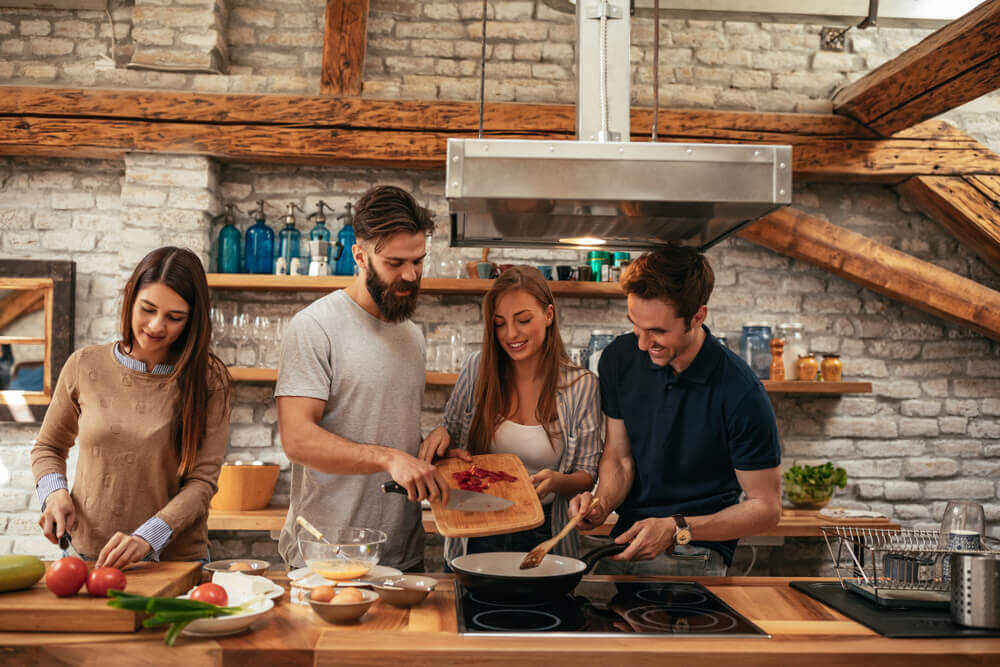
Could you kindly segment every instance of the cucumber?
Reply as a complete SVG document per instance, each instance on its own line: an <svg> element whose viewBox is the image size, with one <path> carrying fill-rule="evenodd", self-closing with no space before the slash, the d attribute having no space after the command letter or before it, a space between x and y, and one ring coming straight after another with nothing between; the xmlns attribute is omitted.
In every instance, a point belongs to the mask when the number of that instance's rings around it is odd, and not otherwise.
<svg viewBox="0 0 1000 667"><path fill-rule="evenodd" d="M45 567L41 560L34 556L20 555L2 555L0 559L0 592L17 590L31 587L45 575Z"/></svg>

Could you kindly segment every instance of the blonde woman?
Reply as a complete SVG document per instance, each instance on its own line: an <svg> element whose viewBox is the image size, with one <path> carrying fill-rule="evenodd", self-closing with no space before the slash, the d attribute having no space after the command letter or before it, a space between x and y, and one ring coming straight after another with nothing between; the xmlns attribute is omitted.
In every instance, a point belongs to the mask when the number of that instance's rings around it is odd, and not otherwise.
<svg viewBox="0 0 1000 667"><path fill-rule="evenodd" d="M509 534L447 542L445 555L448 561L462 554L496 551L527 551L562 528L568 520L568 499L593 487L602 448L600 399L596 376L570 362L560 336L553 296L541 272L529 266L513 266L496 279L483 300L484 327L482 351L467 358L445 409L444 424L435 429L422 444L419 456L428 461L440 456L454 456L466 459L469 454L515 453L525 464L545 512L545 523L538 528ZM579 551L579 536L574 532L553 549L557 553L576 557Z"/></svg>

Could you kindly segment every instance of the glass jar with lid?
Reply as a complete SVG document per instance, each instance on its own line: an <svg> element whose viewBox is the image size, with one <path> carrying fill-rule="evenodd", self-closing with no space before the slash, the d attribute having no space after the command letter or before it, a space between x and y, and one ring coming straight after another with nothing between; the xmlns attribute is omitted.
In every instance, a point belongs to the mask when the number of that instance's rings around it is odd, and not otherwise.
<svg viewBox="0 0 1000 667"><path fill-rule="evenodd" d="M808 343L804 335L804 325L795 321L778 325L776 334L784 340L783 356L782 360L788 379L796 379L797 360L802 356L808 355L809 350Z"/></svg>
<svg viewBox="0 0 1000 667"><path fill-rule="evenodd" d="M810 352L798 358L796 363L797 375L797 380L802 381L816 381L818 372L818 364L815 356Z"/></svg>
<svg viewBox="0 0 1000 667"><path fill-rule="evenodd" d="M842 364L838 354L824 354L820 367L821 375L823 380L829 382L842 382Z"/></svg>
<svg viewBox="0 0 1000 667"><path fill-rule="evenodd" d="M760 379L768 379L771 361L770 343L771 335L771 327L764 322L747 322L743 324L740 342L740 354L746 362Z"/></svg>

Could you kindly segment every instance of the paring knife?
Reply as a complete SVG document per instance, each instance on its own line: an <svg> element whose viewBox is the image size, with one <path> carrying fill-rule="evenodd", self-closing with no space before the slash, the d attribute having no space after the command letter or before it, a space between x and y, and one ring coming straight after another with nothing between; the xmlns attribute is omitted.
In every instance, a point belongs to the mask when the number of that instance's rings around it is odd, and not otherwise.
<svg viewBox="0 0 1000 667"><path fill-rule="evenodd" d="M513 501L483 493L451 488L449 492L449 500L444 509L471 512L493 512L503 510L513 505ZM382 485L383 491L387 493L396 493L407 495L406 489L394 481L389 481Z"/></svg>

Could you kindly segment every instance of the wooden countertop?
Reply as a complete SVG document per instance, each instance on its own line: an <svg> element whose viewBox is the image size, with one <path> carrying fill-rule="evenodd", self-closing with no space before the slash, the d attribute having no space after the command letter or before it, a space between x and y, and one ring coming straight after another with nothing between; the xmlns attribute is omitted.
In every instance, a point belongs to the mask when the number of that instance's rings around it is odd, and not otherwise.
<svg viewBox="0 0 1000 667"><path fill-rule="evenodd" d="M899 529L899 524L885 518L869 519L843 519L839 520L821 516L818 510L808 510L784 508L778 526L760 535L765 536L798 537L822 537L820 526L838 525L885 529ZM208 530L261 531L276 531L281 529L287 513L287 506L273 506L262 510L248 511L209 510ZM432 533L437 532L432 514L428 509L422 513L425 532ZM607 535L614 523L614 514L603 527L584 533L592 535Z"/></svg>
<svg viewBox="0 0 1000 667"><path fill-rule="evenodd" d="M450 575L436 575L443 583L422 605L406 611L377 601L359 622L343 626L326 624L307 607L290 604L287 594L278 600L275 609L258 621L253 630L233 637L209 639L179 638L172 649L162 643L163 631L143 630L133 634L0 633L4 665L79 664L98 662L112 664L231 665L430 665L484 665L537 664L544 661L547 666L612 665L665 665L678 660L683 664L738 661L748 664L815 667L866 664L940 667L944 664L984 665L1000 663L1000 639L901 640L882 637L788 586L790 579L722 577L701 579L715 594L772 635L772 639L699 637L665 638L631 636L579 638L545 637L465 637L458 635ZM287 586L285 578L275 575L277 582ZM602 580L627 578L591 577Z"/></svg>

